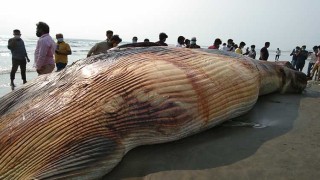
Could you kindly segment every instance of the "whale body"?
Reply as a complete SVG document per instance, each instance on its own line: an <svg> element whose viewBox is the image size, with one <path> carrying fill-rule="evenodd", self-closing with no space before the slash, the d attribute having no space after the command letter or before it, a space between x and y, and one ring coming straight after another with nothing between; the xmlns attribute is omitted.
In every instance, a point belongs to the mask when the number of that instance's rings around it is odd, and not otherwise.
<svg viewBox="0 0 320 180"><path fill-rule="evenodd" d="M10 93L0 99L0 179L97 179L111 171L121 160L126 153L137 146L174 141L208 129L218 124L248 112L255 104L259 96L275 92L301 93L306 86L307 80L305 74L292 69L284 63L277 63L255 60L232 53L223 53L213 50L205 51L182 48L166 47L142 47L132 48L128 47L111 50L105 53L77 61L60 72L41 76Z"/></svg>

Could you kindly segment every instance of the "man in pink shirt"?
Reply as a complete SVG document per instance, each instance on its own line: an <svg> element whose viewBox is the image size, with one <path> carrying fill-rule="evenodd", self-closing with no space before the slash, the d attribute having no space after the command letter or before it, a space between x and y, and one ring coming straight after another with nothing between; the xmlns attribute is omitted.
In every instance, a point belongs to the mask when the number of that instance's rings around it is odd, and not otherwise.
<svg viewBox="0 0 320 180"><path fill-rule="evenodd" d="M50 73L54 70L55 66L55 63L53 57L54 57L55 49L55 43L49 34L49 27L46 23L42 22L40 22L36 24L37 28L36 34L39 38L35 51L35 67L37 71L38 75L46 74Z"/></svg>

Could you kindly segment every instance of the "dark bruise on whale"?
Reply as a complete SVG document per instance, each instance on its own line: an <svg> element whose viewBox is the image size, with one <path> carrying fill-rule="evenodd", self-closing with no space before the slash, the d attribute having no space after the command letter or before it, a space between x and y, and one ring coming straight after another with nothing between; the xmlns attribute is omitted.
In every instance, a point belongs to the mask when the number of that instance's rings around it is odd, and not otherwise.
<svg viewBox="0 0 320 180"><path fill-rule="evenodd" d="M102 54L78 61L67 67L64 71L41 76L0 99L0 179L97 179L111 171L128 151L140 145L152 144L172 141L183 138L210 128L222 122L248 112L256 103L258 96L274 92L302 92L306 85L306 78L304 74L291 69L285 64L258 61L241 56L217 51L205 51L168 47L141 47L133 48L127 47L109 51L107 54Z"/></svg>

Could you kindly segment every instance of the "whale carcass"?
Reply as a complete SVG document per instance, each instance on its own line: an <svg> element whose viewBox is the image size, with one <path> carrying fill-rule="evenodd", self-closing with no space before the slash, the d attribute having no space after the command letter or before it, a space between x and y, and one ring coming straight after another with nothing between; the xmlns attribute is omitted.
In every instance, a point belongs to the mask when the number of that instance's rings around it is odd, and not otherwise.
<svg viewBox="0 0 320 180"><path fill-rule="evenodd" d="M177 140L205 130L225 121L248 112L256 103L258 96L274 92L301 92L306 86L306 77L303 73L295 71L284 64L260 61L229 53L224 54L218 51L202 51L183 48L163 47L148 47L132 48L115 49L103 54L77 61L63 71L41 76L5 96L0 99L0 179L94 179L99 178L111 171L128 151L135 147L142 145L167 142Z"/></svg>

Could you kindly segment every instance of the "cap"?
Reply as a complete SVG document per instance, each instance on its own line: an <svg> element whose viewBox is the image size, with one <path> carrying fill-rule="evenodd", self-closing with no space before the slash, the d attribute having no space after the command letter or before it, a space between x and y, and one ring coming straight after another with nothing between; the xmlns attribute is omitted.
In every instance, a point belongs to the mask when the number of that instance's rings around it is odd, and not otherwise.
<svg viewBox="0 0 320 180"><path fill-rule="evenodd" d="M20 30L16 29L14 31L13 29L13 34L16 35L21 35L20 32Z"/></svg>
<svg viewBox="0 0 320 180"><path fill-rule="evenodd" d="M192 37L191 40L192 41L197 41L196 37Z"/></svg>

